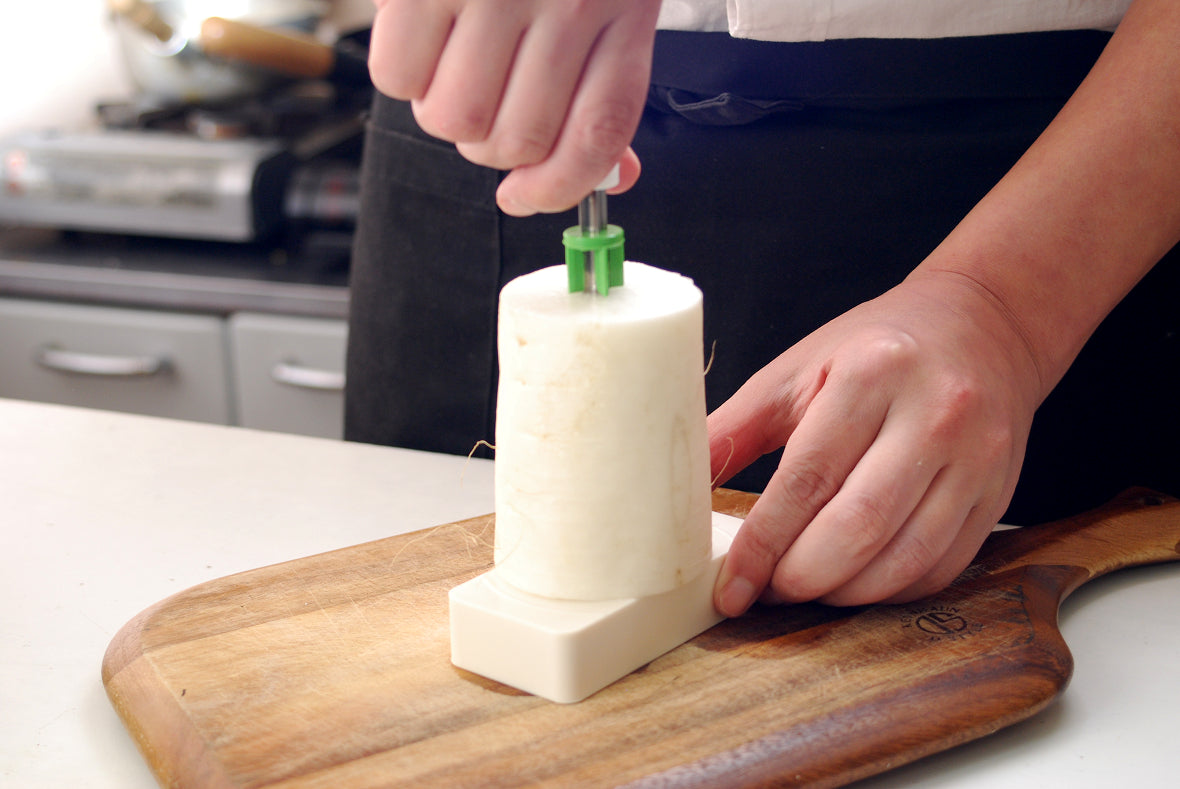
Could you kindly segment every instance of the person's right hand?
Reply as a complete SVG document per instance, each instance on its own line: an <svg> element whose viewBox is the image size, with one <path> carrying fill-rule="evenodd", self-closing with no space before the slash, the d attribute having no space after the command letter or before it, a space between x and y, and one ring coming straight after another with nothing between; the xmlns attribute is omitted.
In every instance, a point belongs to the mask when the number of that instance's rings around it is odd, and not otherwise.
<svg viewBox="0 0 1180 789"><path fill-rule="evenodd" d="M660 0L530 0L377 0L370 51L370 71L375 87L387 96L410 101L417 121L425 132L456 144L461 155L477 164L511 172L501 183L496 199L503 211L518 216L565 210L575 205L604 178L616 162L620 164L620 185L611 192L625 192L639 176L639 161L629 146L645 104Z"/></svg>

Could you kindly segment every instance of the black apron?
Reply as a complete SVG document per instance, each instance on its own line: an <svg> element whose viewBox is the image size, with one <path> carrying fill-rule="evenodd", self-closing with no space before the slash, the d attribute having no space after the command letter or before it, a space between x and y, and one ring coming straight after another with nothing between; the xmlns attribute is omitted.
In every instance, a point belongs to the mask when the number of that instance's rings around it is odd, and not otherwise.
<svg viewBox="0 0 1180 789"><path fill-rule="evenodd" d="M704 291L706 354L714 357L705 382L709 408L716 408L756 371L820 325L899 282L935 247L1031 144L1087 73L1109 36L1087 31L957 39L776 44L733 39L725 34L659 32L648 105L633 145L644 166L636 187L610 200L610 219L625 228L627 258L687 274ZM366 139L362 180L362 210L353 252L345 434L351 440L460 454L493 439L496 383L495 327L498 291L510 278L563 261L561 230L576 223L575 212L518 219L499 214L493 196L501 174L467 163L449 146L420 132L406 104L377 96ZM1180 433L1176 408L1180 400L1180 278L1175 254L1164 260L1106 321L1036 417L1022 477L1007 519L1019 523L1047 520L1094 506L1130 484L1146 484L1180 495ZM776 452L729 482L731 487L759 491L777 463Z"/></svg>

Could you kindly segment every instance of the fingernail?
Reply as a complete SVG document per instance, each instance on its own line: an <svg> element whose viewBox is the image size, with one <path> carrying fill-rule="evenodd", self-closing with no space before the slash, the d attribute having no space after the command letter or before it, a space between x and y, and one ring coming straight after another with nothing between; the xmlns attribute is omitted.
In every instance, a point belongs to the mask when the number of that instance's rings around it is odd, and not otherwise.
<svg viewBox="0 0 1180 789"><path fill-rule="evenodd" d="M530 216L535 212L531 209L525 206L508 196L497 196L497 202L501 210L508 215L516 217L525 217Z"/></svg>
<svg viewBox="0 0 1180 789"><path fill-rule="evenodd" d="M724 584L718 599L720 613L730 617L738 616L746 611L754 601L755 593L754 586L745 578L738 576L731 579Z"/></svg>

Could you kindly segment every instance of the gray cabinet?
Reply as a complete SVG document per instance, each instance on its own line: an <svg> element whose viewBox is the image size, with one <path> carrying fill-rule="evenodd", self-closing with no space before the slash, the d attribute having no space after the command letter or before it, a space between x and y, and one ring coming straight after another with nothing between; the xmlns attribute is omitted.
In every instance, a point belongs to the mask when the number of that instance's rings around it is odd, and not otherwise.
<svg viewBox="0 0 1180 789"><path fill-rule="evenodd" d="M227 392L230 386L224 321L212 316L4 299L0 301L0 396L226 424L234 421Z"/></svg>
<svg viewBox="0 0 1180 789"><path fill-rule="evenodd" d="M238 312L229 319L229 332L236 386L236 409L240 425L248 427L340 439L343 433L343 401L346 325L343 321Z"/></svg>
<svg viewBox="0 0 1180 789"><path fill-rule="evenodd" d="M346 321L239 312L228 316L0 298L0 396L336 438L342 437L344 365Z"/></svg>

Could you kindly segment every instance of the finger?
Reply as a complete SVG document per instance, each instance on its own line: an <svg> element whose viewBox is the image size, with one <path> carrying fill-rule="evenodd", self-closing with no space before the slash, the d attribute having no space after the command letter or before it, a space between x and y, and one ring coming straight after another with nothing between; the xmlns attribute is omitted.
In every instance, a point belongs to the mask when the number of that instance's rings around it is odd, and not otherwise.
<svg viewBox="0 0 1180 789"><path fill-rule="evenodd" d="M864 392L853 386L822 387L811 403L804 417L786 443L779 466L739 530L724 561L715 586L714 606L726 616L736 616L745 610L769 583L779 561L815 516L832 498L874 440L885 418L887 400L879 390Z"/></svg>
<svg viewBox="0 0 1180 789"><path fill-rule="evenodd" d="M864 602L904 602L939 591L952 581L969 563L1008 505L1016 485L1023 460L1025 441L975 441L970 454L942 470L921 503L892 541L852 580L822 599L837 604L858 604Z"/></svg>
<svg viewBox="0 0 1180 789"><path fill-rule="evenodd" d="M516 215L567 210L592 190L622 157L635 133L645 103L650 70L656 4L652 8L650 24L621 24L618 20L606 28L595 44L554 147L547 158L535 164L516 168L503 180L498 193L498 202L505 212Z"/></svg>
<svg viewBox="0 0 1180 789"><path fill-rule="evenodd" d="M820 597L822 602L833 605L859 605L877 602L892 597L926 576L943 560L960 531L964 528L977 500L979 479L961 467L947 466L933 479L919 503L889 542L858 571L846 581Z"/></svg>
<svg viewBox="0 0 1180 789"><path fill-rule="evenodd" d="M799 418L822 384L822 379L818 376L799 389L793 389L780 381L794 382L797 377L790 369L794 356L788 351L750 378L742 387L707 418L713 485L720 485L760 457L785 445Z"/></svg>
<svg viewBox="0 0 1180 789"><path fill-rule="evenodd" d="M941 457L927 458L922 454L931 450L923 435L911 428L907 420L894 418L887 421L848 475L840 489L819 511L778 562L772 575L771 584L776 598L783 602L800 602L815 599L843 585L868 565L894 537L919 505L945 460Z"/></svg>
<svg viewBox="0 0 1180 789"><path fill-rule="evenodd" d="M962 526L941 558L926 574L897 593L883 600L889 603L899 603L912 601L938 592L954 581L971 563L987 536L992 532L1010 500L1019 469L1019 462L1009 473L1009 479L1005 481L1003 491L994 496L984 495L967 515Z"/></svg>
<svg viewBox="0 0 1180 789"><path fill-rule="evenodd" d="M413 103L415 117L422 129L433 136L453 142L479 141L486 138L493 126L519 43L527 23L520 12L524 8L519 4L474 3L467 6L455 21L426 93Z"/></svg>
<svg viewBox="0 0 1180 789"><path fill-rule="evenodd" d="M562 130L585 64L595 44L597 30L589 25L572 23L562 14L550 14L535 20L525 33L516 52L495 118L486 135L460 147L460 152L471 161L491 168L507 170L540 162L550 155Z"/></svg>
<svg viewBox="0 0 1180 789"><path fill-rule="evenodd" d="M896 593L880 599L884 604L896 604L909 602L937 593L952 583L971 563L983 542L996 525L996 517L984 506L978 506L971 510L962 527L954 537L948 549L936 564L922 578Z"/></svg>
<svg viewBox="0 0 1180 789"><path fill-rule="evenodd" d="M622 193L632 188L637 181L641 171L641 164L638 157L629 146L619 161L620 169L620 180L618 186L608 190L608 194L614 195ZM501 197L498 190L497 195L497 202L502 211L510 215L520 217L530 216L538 212L531 207L521 206Z"/></svg>
<svg viewBox="0 0 1180 789"><path fill-rule="evenodd" d="M784 446L790 433L790 426L782 424L778 417L779 413L770 402L749 402L740 391L707 417L711 465L711 477L714 486L723 484L754 461L778 447Z"/></svg>
<svg viewBox="0 0 1180 789"><path fill-rule="evenodd" d="M453 24L453 15L438 4L426 4L401 0L391 0L377 7L372 27L369 60L370 75L376 89L390 97L403 100L418 99L425 95Z"/></svg>

